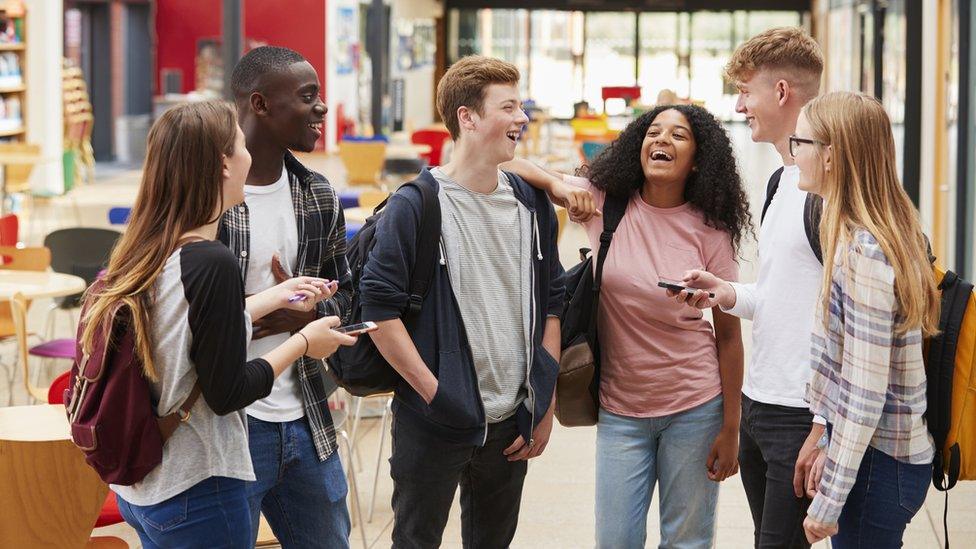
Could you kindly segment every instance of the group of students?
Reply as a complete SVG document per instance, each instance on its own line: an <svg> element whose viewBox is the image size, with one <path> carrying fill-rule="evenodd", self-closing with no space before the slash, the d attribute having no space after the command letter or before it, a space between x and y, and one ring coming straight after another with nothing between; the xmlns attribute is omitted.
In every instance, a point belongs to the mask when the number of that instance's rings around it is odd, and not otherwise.
<svg viewBox="0 0 976 549"><path fill-rule="evenodd" d="M392 433L393 547L439 547L458 487L465 547L506 548L515 536L527 460L543 454L552 428L564 292L553 201L567 207L597 249L603 232L600 211L609 199L627 202L606 260L598 318L602 367L596 451L596 545L608 548L644 547L651 494L660 485L661 547L711 547L714 539L718 483L741 471L759 547L805 547L830 535L835 547L898 547L906 525L924 502L934 447L924 425L925 383L920 340L935 329L937 300L919 219L897 177L890 121L878 101L856 93L818 94L823 64L819 46L800 29L779 27L756 36L737 48L725 71L741 92L736 109L747 117L754 141L774 144L784 162L760 229L758 281L738 284L738 255L754 224L729 138L719 122L702 107L661 105L632 122L603 153L573 176L551 172L513 156L527 118L521 108L516 67L503 61L472 55L452 65L437 86L437 106L455 144L450 163L426 170L389 198L357 289L351 285L342 209L326 178L305 168L288 150L311 151L321 134L325 112L317 74L298 53L284 48L260 46L243 56L232 77L236 108L215 101L179 106L163 114L150 131L145 171L127 231L113 253L100 290L86 296L89 325L121 301L133 309L138 346L160 417L177 410L197 385L204 396L166 444L161 465L136 485L114 487L122 514L147 547L253 547L261 511L284 547L348 547L347 489L328 406L323 358L357 340L332 329L349 319L355 293L377 349L402 378L396 390ZM417 315L405 322L424 211L424 185L437 197L441 224L434 273ZM808 192L822 197L822 266L803 225ZM740 317L753 321L753 357L744 383ZM700 290L668 292L656 285L663 277Z"/></svg>

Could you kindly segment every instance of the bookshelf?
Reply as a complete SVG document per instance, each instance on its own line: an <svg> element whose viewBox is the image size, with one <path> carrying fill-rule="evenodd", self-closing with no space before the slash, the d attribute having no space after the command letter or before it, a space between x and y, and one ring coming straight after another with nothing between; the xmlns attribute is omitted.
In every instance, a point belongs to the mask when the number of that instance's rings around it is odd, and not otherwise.
<svg viewBox="0 0 976 549"><path fill-rule="evenodd" d="M0 0L0 140L8 142L26 142L26 104L28 87L27 70L27 23L26 12L22 0Z"/></svg>

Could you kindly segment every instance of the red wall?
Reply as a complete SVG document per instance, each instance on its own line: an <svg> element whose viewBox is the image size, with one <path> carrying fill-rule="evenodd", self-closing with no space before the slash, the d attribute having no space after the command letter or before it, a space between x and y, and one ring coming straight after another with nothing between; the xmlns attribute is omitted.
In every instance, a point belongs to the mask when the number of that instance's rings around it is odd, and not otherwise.
<svg viewBox="0 0 976 549"><path fill-rule="evenodd" d="M286 47L296 50L308 59L318 73L324 90L326 73L326 0L246 0L244 4L244 28L245 46L256 42ZM183 93L195 89L195 58L198 39L219 39L221 32L221 0L164 0L156 3L156 43L157 93L160 88L160 75L163 69L176 68L183 72Z"/></svg>
<svg viewBox="0 0 976 549"><path fill-rule="evenodd" d="M278 0L245 0L244 17L244 34L246 38L245 45L250 41L254 41L269 45L288 47L302 54L318 72L324 98L326 71L326 0L289 0L285 2Z"/></svg>
<svg viewBox="0 0 976 549"><path fill-rule="evenodd" d="M326 0L244 0L244 49L256 44L283 46L297 51L307 58L318 73L324 98L326 71ZM221 0L164 0L156 2L155 28L156 32L156 92L160 91L162 70L169 68L179 68L183 74L183 93L195 89L195 59L198 40L219 38L221 34Z"/></svg>
<svg viewBox="0 0 976 549"><path fill-rule="evenodd" d="M161 74L164 69L176 68L182 71L183 94L195 88L195 61L197 41L203 38L219 38L221 34L221 0L166 0L156 2L155 26L156 36L156 93L161 91Z"/></svg>

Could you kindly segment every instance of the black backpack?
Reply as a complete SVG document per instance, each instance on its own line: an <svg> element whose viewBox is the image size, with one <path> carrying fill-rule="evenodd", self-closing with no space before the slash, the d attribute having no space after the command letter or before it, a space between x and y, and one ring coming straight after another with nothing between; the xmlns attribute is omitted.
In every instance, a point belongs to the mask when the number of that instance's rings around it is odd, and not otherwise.
<svg viewBox="0 0 976 549"><path fill-rule="evenodd" d="M365 396L393 391L402 378L386 360L378 350L370 337L361 335L354 346L342 346L327 359L329 370L336 383L354 396ZM433 276L439 244L441 225L441 213L436 191L430 184L419 179L403 185L418 189L422 196L422 212L417 243L416 258L410 278L409 290L410 298L403 320L408 329L419 313ZM354 289L349 324L361 323L361 305L358 291L363 268L374 245L377 224L389 199L389 197L379 204L350 243L347 254Z"/></svg>
<svg viewBox="0 0 976 549"><path fill-rule="evenodd" d="M807 193L804 208L804 227L807 239L813 252L820 263L823 264L822 250L820 244L819 225L822 214L823 202L822 198L812 193ZM760 225L763 221L767 211L779 186L784 167L780 167L771 175L766 188L766 198L762 209Z"/></svg>
<svg viewBox="0 0 976 549"><path fill-rule="evenodd" d="M589 249L581 249L581 262L566 272L566 296L561 323L561 349L560 370L557 382L557 393L555 415L563 426L588 426L596 423L599 405L600 357L599 341L597 331L597 317L604 264L615 232L625 212L629 199L607 195L603 208L603 231L600 237L600 247L596 257L596 269L593 264L594 258Z"/></svg>

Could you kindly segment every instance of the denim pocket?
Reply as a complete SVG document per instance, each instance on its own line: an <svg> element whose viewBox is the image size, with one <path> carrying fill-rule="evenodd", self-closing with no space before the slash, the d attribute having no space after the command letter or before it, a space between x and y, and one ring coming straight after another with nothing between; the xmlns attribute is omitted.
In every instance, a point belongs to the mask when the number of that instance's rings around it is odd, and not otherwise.
<svg viewBox="0 0 976 549"><path fill-rule="evenodd" d="M187 518L187 508L188 496L186 491L169 499L154 505L138 507L138 513L141 517L143 522L160 532L164 532L185 522Z"/></svg>
<svg viewBox="0 0 976 549"><path fill-rule="evenodd" d="M928 485L931 480L931 465L919 465L906 463L896 460L897 481L899 504L914 516L921 508L927 495Z"/></svg>

